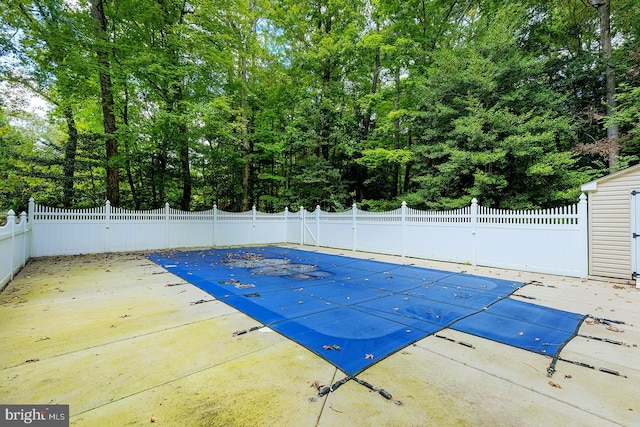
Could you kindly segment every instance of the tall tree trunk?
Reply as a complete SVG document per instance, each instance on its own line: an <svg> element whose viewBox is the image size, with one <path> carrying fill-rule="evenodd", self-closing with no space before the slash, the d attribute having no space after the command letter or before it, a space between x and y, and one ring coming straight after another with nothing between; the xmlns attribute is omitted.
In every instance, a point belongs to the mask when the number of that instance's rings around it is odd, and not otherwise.
<svg viewBox="0 0 640 427"><path fill-rule="evenodd" d="M381 63L380 52L379 46L376 50L374 61L374 69L372 75L371 94L376 94L377 90L380 72ZM363 122L363 140L367 140L369 132L371 123L371 119L372 113L371 108L367 108Z"/></svg>
<svg viewBox="0 0 640 427"><path fill-rule="evenodd" d="M168 110L170 114L176 114L178 118L173 131L175 135L177 148L178 158L180 166L180 176L182 183L182 193L180 201L180 207L182 211L190 211L190 206L192 191L192 181L190 169L189 138L187 134L187 127L182 116L184 112L182 82L178 81L174 81L169 92L171 97Z"/></svg>
<svg viewBox="0 0 640 427"><path fill-rule="evenodd" d="M244 163L242 179L242 210L245 211L249 209L250 188L251 160L251 146L249 137L248 120L248 107L246 89L248 81L246 60L243 56L241 59L241 72L242 88L240 92L241 100L241 137L242 147L244 154Z"/></svg>
<svg viewBox="0 0 640 427"><path fill-rule="evenodd" d="M615 77L614 68L612 62L612 52L610 22L610 0L589 0L590 4L597 9L600 23L600 38L601 54L605 67L605 82L607 115L611 115L614 111L616 106L615 93ZM607 127L607 136L609 147L609 166L611 170L615 167L620 150L618 126L616 124L612 124Z"/></svg>
<svg viewBox="0 0 640 427"><path fill-rule="evenodd" d="M398 163L393 163L393 187L391 197L397 197L399 188L399 179L400 169ZM395 71L395 75L394 79L396 88L396 95L394 101L394 111L399 111L400 91L400 70L398 66ZM400 120L397 116L394 122L395 136L394 134L395 144L395 148L399 150L400 140Z"/></svg>
<svg viewBox="0 0 640 427"><path fill-rule="evenodd" d="M67 106L64 111L65 118L67 123L68 135L68 139L64 146L64 152L65 154L63 166L63 173L64 177L63 184L63 205L65 208L69 208L73 205L74 191L74 177L76 166L76 161L75 163L78 141L78 133L72 109Z"/></svg>
<svg viewBox="0 0 640 427"><path fill-rule="evenodd" d="M240 93L241 99L241 137L242 147L244 154L244 164L242 178L242 210L246 211L250 208L251 184L250 180L252 169L252 145L249 136L249 116L248 112L249 106L247 101L248 69L248 59L251 54L250 47L245 45L240 58L241 76L242 84ZM257 30L257 19L253 19L251 27L251 36L246 39L251 40ZM249 8L249 12L253 13L256 7L255 1L252 1Z"/></svg>
<svg viewBox="0 0 640 427"><path fill-rule="evenodd" d="M406 195L409 191L409 185L411 173L411 163L410 161L406 163L405 170L403 186L403 194L405 194ZM408 133L407 140L407 149L411 151L412 141L412 135L411 130L410 128Z"/></svg>
<svg viewBox="0 0 640 427"><path fill-rule="evenodd" d="M366 178L366 168L363 166L355 164L356 172L356 199L360 202L364 197L364 182ZM375 51L374 62L374 68L372 74L371 90L370 91L371 94L376 94L377 92L381 66L381 60L380 49L378 46ZM366 141L368 138L371 126L372 116L372 109L368 106L363 119L362 141Z"/></svg>
<svg viewBox="0 0 640 427"><path fill-rule="evenodd" d="M178 126L178 131L180 132L181 136L179 140L178 154L181 167L181 177L183 189L181 199L181 209L185 211L190 211L190 206L192 191L192 180L190 170L189 140L186 135L187 127L185 123L181 122Z"/></svg>
<svg viewBox="0 0 640 427"><path fill-rule="evenodd" d="M138 195L135 185L132 172L131 163L131 158L132 154L128 136L124 138L124 142L125 146L126 164L126 171L127 179L134 203L135 209L138 210L141 208L141 204ZM128 112L129 92L127 87L125 84L124 93L125 95L122 118L122 121L127 128L129 125Z"/></svg>
<svg viewBox="0 0 640 427"><path fill-rule="evenodd" d="M107 32L107 23L102 0L91 0L91 13L96 25L96 34L98 43L96 43L96 50L102 102L103 122L103 126L106 138L105 142L106 154L106 186L107 200L109 200L112 206L119 206L120 202L118 167L116 163L118 152L118 142L116 138L116 121L114 111L113 87L110 72L110 63L107 45L108 41Z"/></svg>

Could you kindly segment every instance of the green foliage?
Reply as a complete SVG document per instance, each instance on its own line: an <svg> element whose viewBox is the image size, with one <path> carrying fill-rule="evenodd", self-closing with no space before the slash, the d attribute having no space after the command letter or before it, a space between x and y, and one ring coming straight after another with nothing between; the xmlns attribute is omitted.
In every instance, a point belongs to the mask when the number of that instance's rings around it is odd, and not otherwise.
<svg viewBox="0 0 640 427"><path fill-rule="evenodd" d="M104 3L109 37L100 38L86 3L0 0L0 72L4 81L45 98L49 104L46 119L25 113L26 106L9 102L16 90L2 86L0 126L0 210L25 208L30 195L40 203L86 207L105 203L107 167L118 169L121 206L138 209L158 208L166 203L185 209L209 209L215 203L220 209L280 211L289 206L343 211L357 201L363 209L395 210L403 200L415 208L446 209L467 206L474 196L484 205L511 208L551 207L576 202L580 185L608 171L598 153L575 149L605 138L607 125L614 123L620 127L622 147L617 168L640 163L638 40L640 36L637 1L621 0L612 5L615 71L619 84L617 113L605 118L603 69L598 48L598 17L591 5L575 0L557 3L529 0L520 3L375 0L370 1L320 0L311 3L292 0L171 1L131 0ZM99 77L107 69L111 75L118 153L107 160ZM96 60L98 47L108 54L103 63Z"/></svg>

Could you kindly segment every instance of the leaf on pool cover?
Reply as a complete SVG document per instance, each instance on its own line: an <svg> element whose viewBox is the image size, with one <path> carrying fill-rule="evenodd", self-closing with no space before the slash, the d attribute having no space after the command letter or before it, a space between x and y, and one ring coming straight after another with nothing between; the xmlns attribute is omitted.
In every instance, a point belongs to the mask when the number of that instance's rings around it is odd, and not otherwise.
<svg viewBox="0 0 640 427"><path fill-rule="evenodd" d="M341 350L341 347L336 344L332 344L334 345L323 345L323 347L321 347L325 350Z"/></svg>

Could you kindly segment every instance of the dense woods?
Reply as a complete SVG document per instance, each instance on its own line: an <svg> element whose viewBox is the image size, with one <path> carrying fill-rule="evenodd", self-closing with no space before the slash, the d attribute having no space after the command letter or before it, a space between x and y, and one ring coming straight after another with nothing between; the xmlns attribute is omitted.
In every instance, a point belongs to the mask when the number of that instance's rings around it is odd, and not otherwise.
<svg viewBox="0 0 640 427"><path fill-rule="evenodd" d="M66 207L98 206L109 200L112 205L134 209L152 209L168 203L183 210L208 209L215 204L221 209L275 211L320 205L324 210L343 210L355 203L366 209L396 209L403 200L416 209L447 209L468 205L474 196L486 206L516 209L559 206L578 201L581 183L640 162L640 3L636 0L499 1L393 0L0 0L0 210L24 210L31 195L40 203ZM42 109L34 111L33 99L44 100Z"/></svg>

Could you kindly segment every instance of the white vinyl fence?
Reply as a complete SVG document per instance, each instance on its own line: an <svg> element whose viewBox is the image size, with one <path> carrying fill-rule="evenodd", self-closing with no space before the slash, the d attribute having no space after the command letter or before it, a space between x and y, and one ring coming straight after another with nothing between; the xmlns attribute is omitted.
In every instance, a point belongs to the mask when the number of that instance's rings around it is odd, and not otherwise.
<svg viewBox="0 0 640 427"><path fill-rule="evenodd" d="M23 212L18 218L11 209L7 214L6 224L0 227L0 290L13 279L16 273L24 266L31 255L31 225L27 220L27 214Z"/></svg>
<svg viewBox="0 0 640 427"><path fill-rule="evenodd" d="M304 212L303 231L300 243L330 247L454 262L580 277L586 277L588 273L587 208L586 196L582 194L578 204L554 209L517 211L485 208L478 205L475 198L469 207L448 211L421 211L409 208L403 203L401 208L390 212L369 212L358 210L354 204L350 212L334 213L322 212L318 206L314 213Z"/></svg>
<svg viewBox="0 0 640 427"><path fill-rule="evenodd" d="M61 209L38 205L32 200L30 204L30 216L34 235L32 256L70 255L77 254L167 249L178 248L280 243L288 241L289 213L270 214L253 211L235 213L218 210L215 206L211 210L195 212L186 212L171 208L167 203L163 209L140 211L129 210L112 207L108 201L105 206L88 209Z"/></svg>
<svg viewBox="0 0 640 427"><path fill-rule="evenodd" d="M578 204L556 209L519 211L490 209L479 206L475 198L469 207L448 211L422 211L409 208L403 203L401 208L387 212L368 212L360 210L354 205L351 210L343 212L324 212L318 207L312 213L303 209L271 214L259 212L254 207L251 211L235 213L214 209L197 212L186 212L174 209L167 205L157 210L135 211L111 207L108 201L104 206L90 209L60 209L37 205L32 198L29 205L28 223L23 216L20 222L0 229L0 259L7 262L0 272L10 279L29 257L94 253L263 244L292 243L412 257L580 277L586 277L588 272L587 215L586 196L582 195ZM7 258L13 259L10 268Z"/></svg>

